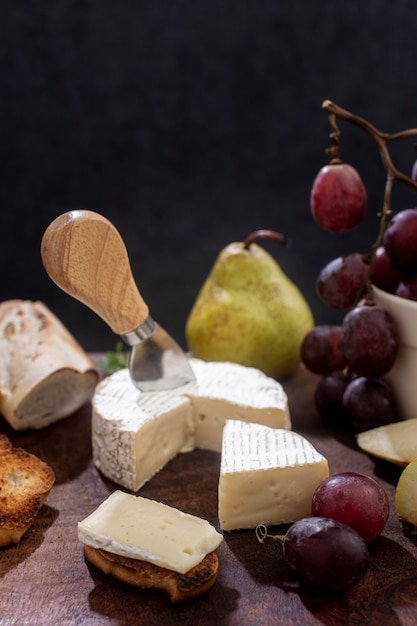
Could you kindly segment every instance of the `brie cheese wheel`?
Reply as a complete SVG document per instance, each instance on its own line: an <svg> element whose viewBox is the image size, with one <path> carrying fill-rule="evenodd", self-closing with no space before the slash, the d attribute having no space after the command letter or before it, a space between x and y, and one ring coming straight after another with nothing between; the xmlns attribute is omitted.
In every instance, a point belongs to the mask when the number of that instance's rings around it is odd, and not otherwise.
<svg viewBox="0 0 417 626"><path fill-rule="evenodd" d="M83 543L95 548L130 558L143 560L164 568L183 574L201 562L206 555L216 549L223 540L222 535L207 521L156 501L115 490L91 515L78 523L78 537Z"/></svg>
<svg viewBox="0 0 417 626"><path fill-rule="evenodd" d="M277 428L290 428L291 426L287 397L281 385L276 381L255 368L247 367L233 363L208 362L198 359L191 359L191 364L197 380L197 390L188 392L192 404L195 430L195 447L220 452L222 447L222 438L223 428L227 419L236 419L258 423Z"/></svg>
<svg viewBox="0 0 417 626"><path fill-rule="evenodd" d="M92 447L94 464L106 477L129 490L136 491L178 453L190 451L196 447L221 452L223 426L228 418L264 424L272 427L287 429L291 427L287 396L279 383L258 370L233 363L206 362L192 358L190 362L196 376L196 383L170 391L142 393L133 384L127 369L120 370L102 381L97 387L92 402Z"/></svg>
<svg viewBox="0 0 417 626"><path fill-rule="evenodd" d="M274 429L257 424L243 422L236 420L231 420L226 423L223 433L221 464L218 491L218 511L221 530L253 528L260 524L286 524L311 515L312 497L315 490L322 480L329 475L328 461L307 440L300 435L284 429Z"/></svg>
<svg viewBox="0 0 417 626"><path fill-rule="evenodd" d="M108 478L132 491L136 491L166 464L171 459L179 453L194 449L194 426L191 406L188 399L180 395L168 392L141 394L131 381L128 370L120 370L100 383L97 387L92 402L92 452L95 465Z"/></svg>

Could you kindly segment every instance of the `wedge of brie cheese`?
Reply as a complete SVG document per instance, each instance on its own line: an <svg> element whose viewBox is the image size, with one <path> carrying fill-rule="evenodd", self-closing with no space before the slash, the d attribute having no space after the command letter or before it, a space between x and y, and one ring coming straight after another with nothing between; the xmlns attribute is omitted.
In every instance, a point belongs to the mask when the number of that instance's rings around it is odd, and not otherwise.
<svg viewBox="0 0 417 626"><path fill-rule="evenodd" d="M115 482L133 491L137 490L165 465L168 461L179 453L194 449L194 427L192 411L189 400L184 396L168 392L141 394L131 382L128 370L120 370L98 385L92 403L92 449L94 462L103 474Z"/></svg>
<svg viewBox="0 0 417 626"><path fill-rule="evenodd" d="M220 527L224 530L254 528L259 524L280 524L291 523L311 514L312 496L317 486L329 473L328 462L305 438L289 430L273 429L262 425L233 420L226 423L223 433L221 464L218 491L218 508Z"/></svg>
<svg viewBox="0 0 417 626"><path fill-rule="evenodd" d="M201 562L207 554L217 549L224 537L207 521L156 501L125 493L121 491L115 491L90 515L78 524L78 537L84 544L129 558L144 560L158 566L183 574Z"/></svg>
<svg viewBox="0 0 417 626"><path fill-rule="evenodd" d="M141 393L132 383L127 369L121 370L103 380L97 387L92 403L92 445L94 464L107 477L128 490L136 491L178 453L190 451L196 447L221 452L223 426L228 418L264 424L272 427L286 429L291 427L287 397L281 385L258 370L231 363L206 362L196 359L189 359L196 376L196 384L174 390L155 393Z"/></svg>

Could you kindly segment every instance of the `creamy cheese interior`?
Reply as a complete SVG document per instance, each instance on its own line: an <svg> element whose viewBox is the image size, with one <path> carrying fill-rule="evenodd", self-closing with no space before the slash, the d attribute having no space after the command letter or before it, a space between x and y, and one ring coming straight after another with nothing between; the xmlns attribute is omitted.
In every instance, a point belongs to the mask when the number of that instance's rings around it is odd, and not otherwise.
<svg viewBox="0 0 417 626"><path fill-rule="evenodd" d="M313 493L318 485L329 473L327 460L303 437L291 431L271 428L256 424L231 420L226 423L224 430L219 483L218 487L220 527L224 530L253 528L262 523L267 524L291 523L303 517L311 515L311 505Z"/></svg>
<svg viewBox="0 0 417 626"><path fill-rule="evenodd" d="M158 502L119 491L114 491L93 513L78 524L78 537L84 544L126 557L144 560L165 568L181 573L185 573L198 564L210 552L214 551L220 544L223 538L207 521Z"/></svg>
<svg viewBox="0 0 417 626"><path fill-rule="evenodd" d="M258 370L231 363L206 362L196 359L189 359L197 380L196 386L155 393L141 393L132 383L127 369L119 371L107 378L98 385L92 404L92 439L93 457L95 464L108 478L132 491L136 491L178 453L189 451L197 447L221 452L223 426L228 418L265 424L277 428L291 428L287 397L281 385Z"/></svg>
<svg viewBox="0 0 417 626"><path fill-rule="evenodd" d="M287 397L281 385L258 370L230 363L212 363L192 358L191 363L198 382L197 390L188 394L193 406L193 411L195 431L195 447L221 452L223 427L228 419L235 419L260 423L273 427L291 428Z"/></svg>

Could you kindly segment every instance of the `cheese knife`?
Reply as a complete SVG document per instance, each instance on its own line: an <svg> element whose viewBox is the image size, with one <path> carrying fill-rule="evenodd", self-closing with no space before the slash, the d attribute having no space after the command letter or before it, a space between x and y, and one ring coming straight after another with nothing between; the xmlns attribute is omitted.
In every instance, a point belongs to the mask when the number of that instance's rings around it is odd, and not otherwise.
<svg viewBox="0 0 417 626"><path fill-rule="evenodd" d="M41 258L49 277L65 292L90 308L117 334L132 348L129 360L129 368L132 381L141 391L148 392L172 389L194 382L195 378L187 357L172 337L154 321L149 312L148 306L137 288L131 269L127 251L121 236L112 223L100 214L87 210L82 209L70 211L59 216L47 227L41 242Z"/></svg>

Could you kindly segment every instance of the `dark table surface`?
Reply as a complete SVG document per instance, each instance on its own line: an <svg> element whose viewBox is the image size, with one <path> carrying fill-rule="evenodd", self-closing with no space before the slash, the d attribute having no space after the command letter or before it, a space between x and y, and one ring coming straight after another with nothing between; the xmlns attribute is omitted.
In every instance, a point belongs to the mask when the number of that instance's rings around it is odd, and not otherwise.
<svg viewBox="0 0 417 626"><path fill-rule="evenodd" d="M345 593L313 592L300 585L283 561L278 542L259 543L251 530L227 532L218 553L220 564L217 582L209 593L188 603L172 605L167 596L160 592L135 590L108 577L85 562L82 547L77 537L77 523L99 505L117 486L104 478L93 465L91 455L90 405L85 406L74 415L38 432L14 433L3 420L0 428L14 443L39 456L52 466L56 475L56 483L33 525L18 545L0 550L0 624L22 626L84 624L195 626L205 625L254 626L324 624L328 626L343 624L398 626L417 624L417 548L413 540L405 536L395 513L394 502L395 488L401 469L385 462L372 459L358 449L351 434L326 429L315 411L312 398L316 378L300 368L296 375L284 383L289 398L294 430L308 438L328 459L331 473L349 470L360 471L377 478L387 491L391 506L390 517L383 535L370 546L371 565L364 579ZM151 497L207 519L217 527L217 487L219 471L219 453L197 450L176 457L140 491L141 495Z"/></svg>

